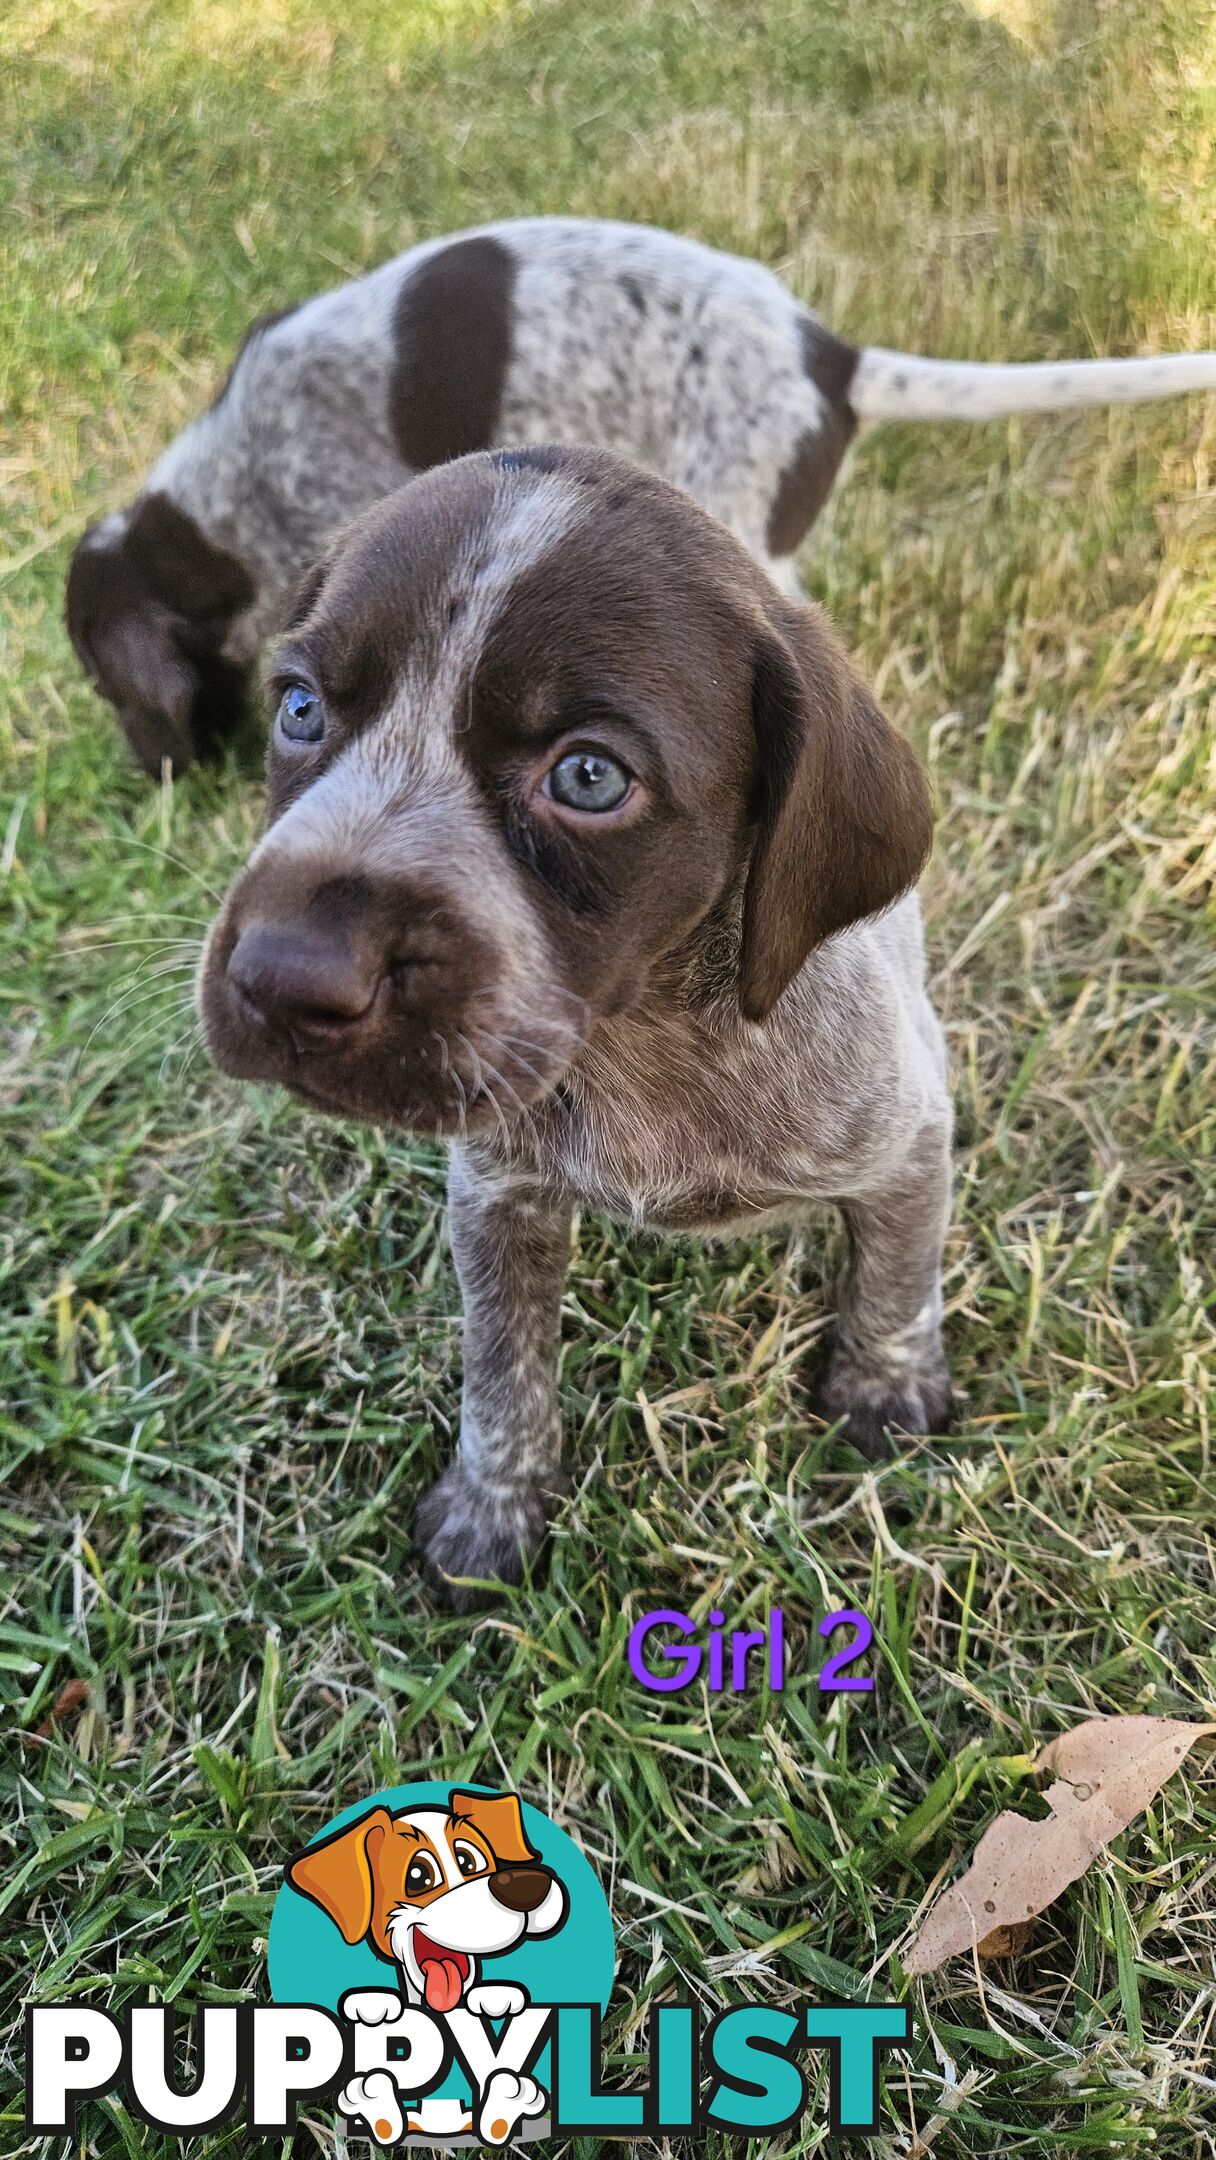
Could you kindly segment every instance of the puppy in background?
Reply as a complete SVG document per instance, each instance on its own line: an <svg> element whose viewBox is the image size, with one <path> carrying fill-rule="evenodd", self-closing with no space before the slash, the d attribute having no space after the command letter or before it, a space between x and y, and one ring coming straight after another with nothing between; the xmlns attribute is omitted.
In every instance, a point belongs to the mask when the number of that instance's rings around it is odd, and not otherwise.
<svg viewBox="0 0 1216 2160"><path fill-rule="evenodd" d="M826 501L859 423L896 419L980 419L1216 387L1216 354L1012 366L958 363L851 345L826 329L766 268L650 227L541 217L427 242L364 276L252 327L217 400L164 453L133 503L89 528L73 555L67 590L68 629L83 666L116 710L136 758L156 778L167 758L177 772L230 735L243 710L245 679L264 637L280 628L285 595L343 522L418 472L476 449L550 441L597 446L630 454L688 491L796 594L793 558Z"/></svg>
<svg viewBox="0 0 1216 2160"><path fill-rule="evenodd" d="M539 1545L562 1474L555 1359L574 1205L661 1230L721 1235L792 1224L825 1199L842 1206L851 1247L822 1407L872 1457L895 1435L944 1431L952 1406L942 1335L941 1254L950 1205L950 1103L941 1030L927 997L916 881L931 845L931 798L917 761L851 669L820 610L786 599L735 538L672 486L607 453L549 448L466 457L417 479L360 518L304 582L271 669L270 824L211 927L200 969L200 1005L209 1051L226 1073L281 1084L319 1110L451 1139L450 1233L465 1306L464 1389L458 1452L419 1512L420 1540L441 1576L515 1578Z"/></svg>

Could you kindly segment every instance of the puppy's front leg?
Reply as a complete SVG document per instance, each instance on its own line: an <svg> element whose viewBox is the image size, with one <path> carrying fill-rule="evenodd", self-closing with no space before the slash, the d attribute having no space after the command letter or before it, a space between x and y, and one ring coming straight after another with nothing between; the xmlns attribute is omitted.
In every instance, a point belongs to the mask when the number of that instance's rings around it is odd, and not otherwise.
<svg viewBox="0 0 1216 2160"><path fill-rule="evenodd" d="M540 1546L554 1499L561 1489L559 1411L556 1370L561 1298L570 1248L572 1204L510 1174L488 1156L467 1145L452 1150L449 1180L450 1237L464 1304L464 1378L460 1439L455 1460L420 1506L416 1534L438 1574L519 1581L523 1562Z"/></svg>
<svg viewBox="0 0 1216 2160"><path fill-rule="evenodd" d="M882 1193L842 1201L851 1252L840 1294L836 1340L822 1394L821 1409L830 1420L847 1416L846 1438L872 1461L890 1452L888 1433L928 1434L948 1431L954 1403L941 1335L942 1306L941 1271L943 1246L951 1205L949 1122L924 1129L901 1174Z"/></svg>

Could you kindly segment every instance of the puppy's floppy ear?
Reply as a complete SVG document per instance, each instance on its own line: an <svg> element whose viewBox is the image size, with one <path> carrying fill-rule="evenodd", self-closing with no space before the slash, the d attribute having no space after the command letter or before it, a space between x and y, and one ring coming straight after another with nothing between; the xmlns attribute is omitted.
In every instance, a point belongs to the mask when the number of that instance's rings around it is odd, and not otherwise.
<svg viewBox="0 0 1216 2160"><path fill-rule="evenodd" d="M319 1906L337 1926L347 1944L354 1944L366 1938L374 1916L377 1859L385 1836L392 1831L392 1817L383 1806L377 1806L368 1815L293 1858L285 1873L292 1886Z"/></svg>
<svg viewBox="0 0 1216 2160"><path fill-rule="evenodd" d="M199 685L197 675L176 647L162 619L150 612L119 616L98 632L95 641L98 674L107 694L116 705L123 730L141 767L154 778L160 778L163 758L169 758L179 777L192 764L196 746L193 737L192 714Z"/></svg>
<svg viewBox="0 0 1216 2160"><path fill-rule="evenodd" d="M760 632L753 665L751 708L757 775L754 798L756 839L744 897L740 999L746 1019L764 1021L814 948L835 932L890 905L916 881L932 843L932 806L927 782L911 747L892 729L840 650L820 611L809 607L783 610L777 624Z"/></svg>
<svg viewBox="0 0 1216 2160"><path fill-rule="evenodd" d="M526 1839L520 1802L516 1794L487 1795L468 1791L453 1793L449 1804L453 1817L470 1822L485 1838L496 1858L506 1866L519 1865L538 1856Z"/></svg>
<svg viewBox="0 0 1216 2160"><path fill-rule="evenodd" d="M138 499L129 515L125 539L131 563L147 589L175 613L192 622L215 616L229 617L251 603L256 593L249 574L239 559L210 542L195 521L163 492L154 491Z"/></svg>
<svg viewBox="0 0 1216 2160"><path fill-rule="evenodd" d="M191 763L193 752L192 713L198 687L198 674L174 641L166 611L151 593L133 563L124 533L107 539L104 528L93 527L82 538L72 555L66 589L67 627L78 656L103 695L115 706L137 759L153 777L160 777L162 759L169 756L179 774Z"/></svg>

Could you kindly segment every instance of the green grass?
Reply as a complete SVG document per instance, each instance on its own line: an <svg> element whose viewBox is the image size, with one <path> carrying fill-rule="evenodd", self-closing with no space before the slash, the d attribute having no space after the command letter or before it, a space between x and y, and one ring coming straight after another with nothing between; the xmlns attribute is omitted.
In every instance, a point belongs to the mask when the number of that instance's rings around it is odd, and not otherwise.
<svg viewBox="0 0 1216 2160"><path fill-rule="evenodd" d="M450 1449L458 1398L457 1294L443 1241L440 1155L328 1124L210 1074L191 1034L188 964L215 897L258 829L256 776L233 768L157 795L128 770L110 718L81 682L59 619L67 543L86 518L129 495L156 451L210 393L246 320L431 233L498 213L564 210L650 218L765 257L853 337L990 358L1215 342L1213 23L1207 7L956 0L409 0L276 0L255 12L233 0L12 0L5 18L0 373L6 518L0 574L2 1238L0 1242L0 1680L8 1700L0 1893L6 1999L231 2001L264 1993L264 1933L285 1855L343 1805L409 1769L517 1783L576 1833L610 1884L622 1952L612 2047L629 2047L647 2003L670 1991L771 2000L898 1989L910 1922L1002 1804L1032 1805L1025 1751L1087 1711L1212 1715L1216 1696L1216 1475L1212 1461L1216 1199L1213 722L1216 411L1202 402L985 429L884 431L862 444L806 571L934 773L942 820L925 902L959 1105L958 1203L948 1258L949 1339L968 1417L956 1443L917 1446L872 1482L809 1415L805 1363L831 1311L821 1283L835 1234L711 1253L582 1226L566 1304L563 1388L574 1485L546 1578L471 1625L435 1612L409 1545L414 1502ZM1216 2154L1216 1781L1203 1749L1016 1957L915 1986L916 2050L887 2073L888 2151L939 2155ZM782 1603L803 1677L826 1608L867 1604L879 1630L878 1693L825 1711L806 1676L780 1699L644 1698L627 1677L623 1621L652 1601L743 1619ZM85 2117L90 2153L170 2149L108 2102ZM88 1705L27 1742L71 1678L88 1682ZM331 2117L310 2111L297 2149L334 2151ZM24 2150L15 2087L3 2086L3 2147ZM821 2099L782 2150L823 2144ZM212 2157L247 2149L236 2129L198 2141Z"/></svg>

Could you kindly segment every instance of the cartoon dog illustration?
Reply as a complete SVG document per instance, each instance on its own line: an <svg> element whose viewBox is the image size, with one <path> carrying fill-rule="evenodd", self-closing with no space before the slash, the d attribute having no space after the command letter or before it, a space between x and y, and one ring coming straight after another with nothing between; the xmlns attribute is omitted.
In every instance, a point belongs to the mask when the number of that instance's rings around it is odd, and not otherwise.
<svg viewBox="0 0 1216 2160"><path fill-rule="evenodd" d="M398 1988L348 1990L341 2001L343 2016L369 2026L397 2020L405 2003L422 2004L441 2017L461 2006L493 2020L514 2016L528 2004L527 1991L514 1984L479 1979L481 1960L511 1951L527 1937L549 1937L563 1925L570 1905L566 1889L527 1841L518 1796L455 1790L446 1805L419 1805L394 1814L382 1805L293 1858L285 1871L292 1886L323 1909L349 1945L364 1941L397 1970ZM394 2079L386 2069L350 2079L337 2100L342 2113L365 2120L379 2143L390 2144L408 2130L431 2136L455 2137L472 2129L473 2115L451 2100L434 2099L404 2117ZM476 2103L480 2141L500 2146L523 2119L542 2114L548 2099L542 2087L526 2074L494 2071Z"/></svg>

